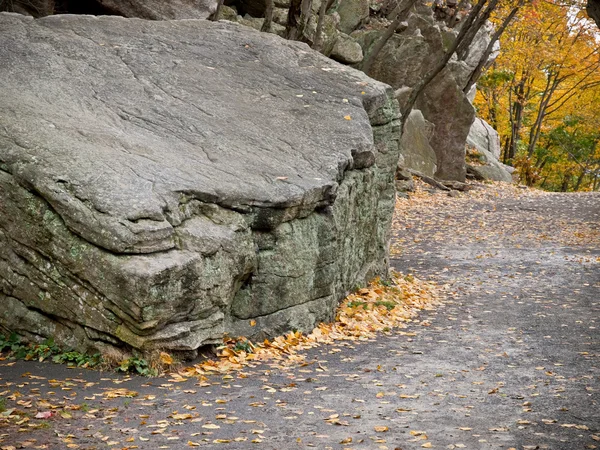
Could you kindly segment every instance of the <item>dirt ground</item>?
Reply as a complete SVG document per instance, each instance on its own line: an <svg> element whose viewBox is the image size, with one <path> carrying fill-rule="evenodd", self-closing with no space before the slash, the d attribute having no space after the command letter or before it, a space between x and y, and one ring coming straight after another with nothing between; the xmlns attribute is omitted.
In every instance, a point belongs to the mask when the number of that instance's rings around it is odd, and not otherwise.
<svg viewBox="0 0 600 450"><path fill-rule="evenodd" d="M242 372L180 382L163 378L127 377L45 363L0 360L0 397L4 397L0 419L0 448L159 449L212 448L317 449L542 449L567 450L600 448L600 194L553 194L508 187L478 185L474 190L455 197L422 188L408 199L398 199L392 250L394 269L445 285L446 298L442 306L424 313L407 328L389 331L365 342L341 342L308 350L305 364L287 367L266 363ZM39 411L53 411L52 417L35 419Z"/></svg>

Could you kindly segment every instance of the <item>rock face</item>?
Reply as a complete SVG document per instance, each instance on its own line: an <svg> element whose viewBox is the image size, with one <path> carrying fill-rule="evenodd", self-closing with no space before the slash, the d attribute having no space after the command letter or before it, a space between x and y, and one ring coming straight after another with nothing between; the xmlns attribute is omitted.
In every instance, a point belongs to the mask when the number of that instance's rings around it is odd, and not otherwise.
<svg viewBox="0 0 600 450"><path fill-rule="evenodd" d="M342 0L338 2L337 13L339 14L340 18L339 30L347 34L351 33L353 31L363 22L369 17L369 0Z"/></svg>
<svg viewBox="0 0 600 450"><path fill-rule="evenodd" d="M465 155L465 141L475 117L475 111L468 96L463 92L471 75L489 43L491 27L483 27L476 36L466 55L460 61L455 58L450 63L425 90L417 100L415 107L421 111L425 120L434 125L430 135L429 144L436 154L436 177L445 180L464 181L466 176ZM371 76L390 85L397 90L400 103L409 95L411 89L444 54L445 50L456 36L457 30L446 28L444 24L435 20L431 8L418 3L416 8L408 19L408 26L404 32L393 35L376 58L370 72ZM368 55L370 50L381 36L382 30L359 31L351 34L362 45L364 54ZM421 164L426 164L427 152ZM407 166L408 168L419 170L416 166Z"/></svg>
<svg viewBox="0 0 600 450"><path fill-rule="evenodd" d="M55 0L12 0L8 1L0 1L0 11L5 11L28 15L35 17L39 17L53 14L56 6Z"/></svg>
<svg viewBox="0 0 600 450"><path fill-rule="evenodd" d="M512 182L512 176L510 171L515 169L499 162L501 148L500 139L497 131L481 118L476 118L471 127L467 140L467 148L466 152L467 156L467 172L477 179L510 182Z"/></svg>
<svg viewBox="0 0 600 450"><path fill-rule="evenodd" d="M437 170L435 176L443 180L464 181L466 176L465 155L465 142L476 113L473 107L466 96L457 84L447 67L431 83L417 100L415 106L421 110L425 118L434 124L434 130L430 143L436 155Z"/></svg>
<svg viewBox="0 0 600 450"><path fill-rule="evenodd" d="M591 18L595 21L599 28L600 28L600 0L588 0L587 3L587 12L590 18Z"/></svg>
<svg viewBox="0 0 600 450"><path fill-rule="evenodd" d="M216 10L218 1L214 0L12 0L8 1L0 1L0 11L6 11L39 17L55 14L65 14L118 15L126 17L134 17L155 20L186 19L206 19Z"/></svg>
<svg viewBox="0 0 600 450"><path fill-rule="evenodd" d="M101 5L119 15L126 17L131 17L155 20L182 19L206 19L216 11L218 0L97 0Z"/></svg>
<svg viewBox="0 0 600 450"><path fill-rule="evenodd" d="M433 124L425 120L420 110L412 110L405 124L400 144L401 157L400 166L416 170L428 176L434 176L437 169L437 158L435 152L428 141L432 138L433 128Z"/></svg>
<svg viewBox="0 0 600 450"><path fill-rule="evenodd" d="M329 56L333 59L343 63L354 64L362 61L363 55L361 46L355 41L348 36L342 33L340 33L334 45L331 53Z"/></svg>
<svg viewBox="0 0 600 450"><path fill-rule="evenodd" d="M219 341L223 333L252 335L275 333L294 328L305 330L330 317L338 300L366 278L386 274L388 237L394 203L393 179L398 157L398 109L391 88L338 64L299 44L233 24L193 20L157 22L110 16L53 16L37 20L4 12L0 16L0 208L0 327L36 339L53 336L58 343L82 350L127 344L138 349L190 350Z"/></svg>
<svg viewBox="0 0 600 450"><path fill-rule="evenodd" d="M371 62L369 55L383 36L395 9L400 7L396 1L342 0L331 4L323 20L321 53L345 64L351 64L360 70L367 64L370 76L391 86L396 90L397 98L401 105L410 95L411 90L444 55L458 34L455 20L463 14L455 14L457 5L451 2L445 5L454 12L442 20L437 20L431 2L418 1L404 22L400 24L382 49ZM429 135L426 152L421 155L409 149L410 157L405 160L407 168L421 171L423 166L436 167L436 172L431 175L443 180L464 182L467 172L465 161L465 142L476 114L472 104L476 91L475 86L470 86L470 79L486 50L494 30L492 24L486 24L477 33L466 52L461 52L460 58L455 55L446 68L421 95L416 106L421 112L425 121L433 126L421 131L419 135ZM241 14L250 13L244 17L228 14L222 16L257 29L261 29L266 2L259 0L230 0L231 10ZM315 0L312 4L312 14L304 31L303 41L313 44L315 39L319 2ZM288 9L275 8L273 19L277 26L286 26ZM284 36L284 29L273 26L271 32ZM436 155L432 165L430 149ZM495 58L498 52L493 52L490 58Z"/></svg>

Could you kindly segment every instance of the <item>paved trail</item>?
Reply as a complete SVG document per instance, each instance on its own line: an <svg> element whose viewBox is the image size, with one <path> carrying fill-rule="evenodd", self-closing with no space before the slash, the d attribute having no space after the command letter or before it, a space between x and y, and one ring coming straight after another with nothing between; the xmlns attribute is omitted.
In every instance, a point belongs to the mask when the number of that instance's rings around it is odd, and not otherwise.
<svg viewBox="0 0 600 450"><path fill-rule="evenodd" d="M179 384L163 379L124 378L111 374L69 369L51 364L0 361L0 397L20 393L5 401L5 408L16 407L34 417L39 400L75 406L65 417L58 416L42 421L34 418L17 425L0 421L0 447L103 449L107 448L182 449L193 447L291 449L295 448L370 449L587 449L600 448L600 200L597 194L542 194L486 191L458 198L420 194L415 201L400 201L395 226L395 268L450 285L447 304L420 317L421 322L366 343L345 342L308 351L311 364L285 369L263 365L248 376L216 377L200 385L194 380ZM108 399L104 388L137 391L137 397Z"/></svg>

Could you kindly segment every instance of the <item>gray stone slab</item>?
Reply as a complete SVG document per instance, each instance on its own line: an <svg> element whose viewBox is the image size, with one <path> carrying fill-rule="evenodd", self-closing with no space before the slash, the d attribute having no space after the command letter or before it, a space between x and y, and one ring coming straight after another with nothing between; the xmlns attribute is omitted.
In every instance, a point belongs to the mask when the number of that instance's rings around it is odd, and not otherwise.
<svg viewBox="0 0 600 450"><path fill-rule="evenodd" d="M62 341L76 347L128 344L137 348L161 347L188 350L219 340L223 332L250 318L260 316L266 332L300 326L306 328L330 316L336 301L355 285L376 274L386 274L389 227L394 203L393 176L398 156L398 112L391 88L315 53L306 46L234 24L191 20L156 22L118 17L54 16L35 20L6 12L0 15L0 260L0 323L32 338L59 333ZM310 319L294 316L294 307L317 302ZM6 314L6 304L19 313Z"/></svg>

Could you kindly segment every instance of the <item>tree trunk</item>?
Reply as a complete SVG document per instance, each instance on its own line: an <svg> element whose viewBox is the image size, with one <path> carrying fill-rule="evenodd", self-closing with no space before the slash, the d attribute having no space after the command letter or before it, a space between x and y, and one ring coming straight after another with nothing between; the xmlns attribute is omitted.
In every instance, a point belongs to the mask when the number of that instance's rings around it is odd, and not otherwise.
<svg viewBox="0 0 600 450"><path fill-rule="evenodd" d="M286 28L286 37L290 40L303 40L304 29L310 17L312 0L291 0L290 8L288 14L288 22Z"/></svg>
<svg viewBox="0 0 600 450"><path fill-rule="evenodd" d="M512 104L512 113L510 117L511 125L511 132L510 141L508 149L507 161L514 159L517 153L524 111L525 95L525 86L527 82L527 76L523 76L523 77L514 89L516 98Z"/></svg>
<svg viewBox="0 0 600 450"><path fill-rule="evenodd" d="M463 23L458 35L453 44L440 61L431 69L424 76L413 88L405 106L402 112L402 127L406 122L407 118L418 97L429 84L447 65L454 53L461 49L470 45L477 32L485 22L480 20L480 14L487 0L480 0L471 10L469 14ZM492 0L481 16L488 16L497 4L499 0Z"/></svg>
<svg viewBox="0 0 600 450"><path fill-rule="evenodd" d="M271 31L273 15L274 7L274 0L265 0L265 7L266 5L265 14L265 20L261 28L262 33L263 32L269 32Z"/></svg>
<svg viewBox="0 0 600 450"><path fill-rule="evenodd" d="M563 177L563 181L561 187L561 192L567 192L570 180L572 176L571 173L567 172L568 173L565 173Z"/></svg>
<svg viewBox="0 0 600 450"><path fill-rule="evenodd" d="M585 176L586 170L584 169L583 168L580 174L577 178L576 184L575 185L573 189L574 191L578 191Z"/></svg>
<svg viewBox="0 0 600 450"><path fill-rule="evenodd" d="M329 2L324 0L321 1L318 19L316 30L313 42L312 48L318 51L321 51L323 42L322 35L322 31L324 20Z"/></svg>
<svg viewBox="0 0 600 450"><path fill-rule="evenodd" d="M538 109L535 122L534 123L530 130L530 136L528 148L528 155L531 157L534 153L541 130L547 107L550 100L556 89L560 83L558 73L549 73L546 85L543 91L540 103Z"/></svg>
<svg viewBox="0 0 600 450"><path fill-rule="evenodd" d="M492 53L496 43L515 16L523 4L525 0L519 0L518 4L514 7L493 35L486 49L482 55L476 67L463 90L465 94L469 92L472 87L477 81L481 75L482 71L485 69L490 56Z"/></svg>
<svg viewBox="0 0 600 450"><path fill-rule="evenodd" d="M456 50L456 53L459 60L464 60L468 54L469 48L474 39L481 28L487 21L490 17L492 12L496 9L499 0L490 0L488 6L483 11L483 12L474 19L467 28L464 36L462 40L459 44ZM469 23L465 21L462 26L458 36L462 33L464 27Z"/></svg>

